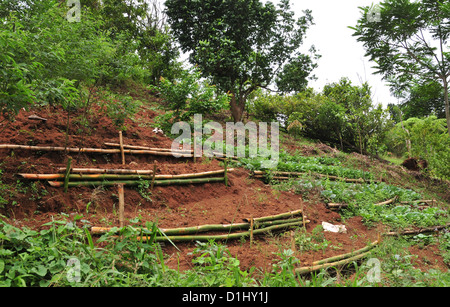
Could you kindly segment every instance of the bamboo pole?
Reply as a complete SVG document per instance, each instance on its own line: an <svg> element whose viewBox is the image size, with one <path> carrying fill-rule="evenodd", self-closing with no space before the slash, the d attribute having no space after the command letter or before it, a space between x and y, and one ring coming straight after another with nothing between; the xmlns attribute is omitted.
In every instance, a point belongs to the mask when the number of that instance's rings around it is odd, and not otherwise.
<svg viewBox="0 0 450 307"><path fill-rule="evenodd" d="M155 151L164 152L172 152L189 154L193 154L194 150L181 150L183 149L176 150L169 148L153 148L145 146L129 145L124 144L123 147L126 149L145 150ZM104 143L105 146L114 147L120 147L120 144L114 143Z"/></svg>
<svg viewBox="0 0 450 307"><path fill-rule="evenodd" d="M268 221L277 220L290 217L296 216L302 214L302 210L295 210L297 211L293 211L276 215L269 216L265 217L257 218L254 219L255 222L263 222ZM244 221L248 222L252 219L250 218L245 218Z"/></svg>
<svg viewBox="0 0 450 307"><path fill-rule="evenodd" d="M250 230L245 232L236 233L232 233L221 235L208 235L174 236L160 236L155 238L156 242L165 242L169 241L176 242L205 241L214 240L222 240L239 239L244 237L248 237L250 234ZM297 222L283 224L271 226L265 228L253 230L253 235L260 234L269 232L301 225L301 221ZM150 239L150 237L142 236L144 237L137 237L137 240L146 241Z"/></svg>
<svg viewBox="0 0 450 307"><path fill-rule="evenodd" d="M354 261L357 261L363 258L364 258L370 254L370 250L369 252L363 253L349 258L334 262L326 263L320 265L316 265L308 267L303 267L295 269L295 273L302 275L305 274L312 273L319 270L324 269L335 267L340 267L348 264Z"/></svg>
<svg viewBox="0 0 450 307"><path fill-rule="evenodd" d="M68 157L68 160L64 176L64 192L67 193L68 189L69 182L69 178L71 166L72 157Z"/></svg>
<svg viewBox="0 0 450 307"><path fill-rule="evenodd" d="M210 178L206 178L186 179L162 180L155 180L154 183L155 186L183 185L208 183L223 182L225 178L221 177L214 177ZM68 187L89 186L112 186L118 184L123 184L126 186L137 186L142 182L138 180L133 181L119 180L117 181L84 181L72 182L68 183ZM64 185L64 182L53 181L49 181L49 184L53 187L60 187Z"/></svg>
<svg viewBox="0 0 450 307"><path fill-rule="evenodd" d="M367 181L361 178L357 179L340 177L336 176L329 175L317 173L297 172L288 172L276 171L271 173L271 174L275 176L271 178L273 179L280 180L288 180L293 178L290 176L300 176L308 174L321 177L330 179L331 180L342 181L350 183L357 183L374 182L373 180L369 180ZM253 173L255 178L264 178L264 177L267 173L264 171L254 171Z"/></svg>
<svg viewBox="0 0 450 307"><path fill-rule="evenodd" d="M194 155L195 150L185 150L179 149L179 150L168 148L154 148L145 146L129 145L125 145L124 143L124 148L130 149L141 150L147 150L160 152L164 152L179 153L189 155ZM214 154L216 158L222 160L228 157L226 155L217 151L212 151L212 154ZM104 143L105 146L114 147L119 147L120 145L121 144L113 143ZM238 160L238 158L233 157L229 157L228 158L229 159Z"/></svg>
<svg viewBox="0 0 450 307"><path fill-rule="evenodd" d="M450 227L450 223L446 225L443 225L426 228L423 228L415 230L407 230L399 232L388 232L383 235L387 236L391 236L408 235L414 235L423 233L434 232L440 231Z"/></svg>
<svg viewBox="0 0 450 307"><path fill-rule="evenodd" d="M41 146L31 146L21 145L1 144L0 149L17 149L37 151L63 151L75 153L91 153L114 154L121 153L121 149L112 149L90 148L67 148L63 147ZM172 152L166 152L147 150L139 150L123 149L125 154L147 155L164 156L173 156ZM179 157L190 157L190 155L186 155L181 153Z"/></svg>
<svg viewBox="0 0 450 307"><path fill-rule="evenodd" d="M152 192L154 187L156 176L157 167L156 163L157 163L155 159L153 167L153 177L151 181L151 190Z"/></svg>
<svg viewBox="0 0 450 307"><path fill-rule="evenodd" d="M346 208L350 205L346 204L334 203L328 203L327 206L329 209L334 210L339 210L342 208ZM391 204L395 202L398 198L398 196L393 197L395 198L379 203L373 205L378 206L379 206Z"/></svg>
<svg viewBox="0 0 450 307"><path fill-rule="evenodd" d="M317 261L313 262L313 265L320 265L322 264L335 262L344 259L352 257L366 252L369 251L374 248L379 244L379 240L371 243L367 246L349 253L343 254L336 256Z"/></svg>
<svg viewBox="0 0 450 307"><path fill-rule="evenodd" d="M153 174L153 170L142 170L120 169L108 169L88 168L72 168L71 172L73 173L77 173L98 174L133 174L148 175ZM65 170L65 168L58 168L57 171L60 172Z"/></svg>
<svg viewBox="0 0 450 307"><path fill-rule="evenodd" d="M123 140L122 131L119 131L119 142L121 153L122 161L122 165L125 165L125 157L123 144Z"/></svg>
<svg viewBox="0 0 450 307"><path fill-rule="evenodd" d="M235 224L214 224L180 228L166 229L162 228L160 229L164 234L169 236L186 235L194 235L199 233L214 232L221 232L225 231L227 232L237 230L246 230L250 228L250 223L237 223ZM303 222L301 218L295 219L273 221L270 221L262 223L256 223L255 226L256 229L278 225L283 224L298 223ZM91 233L97 235L106 233L111 231L115 227L91 227ZM306 219L305 223L310 223L310 221Z"/></svg>
<svg viewBox="0 0 450 307"><path fill-rule="evenodd" d="M118 184L119 203L119 224L121 228L124 227L124 185L122 184Z"/></svg>
<svg viewBox="0 0 450 307"><path fill-rule="evenodd" d="M104 172L96 174L70 174L68 179L75 180L82 180L80 179L89 180L98 180L102 179L107 180L136 180L140 179L147 180L152 180L154 175L145 175L133 174L131 171L130 174L111 174ZM171 175L155 175L155 180L172 179L176 179L199 178L206 177L214 175L219 175L224 174L224 170L213 171L187 174ZM65 178L64 174L17 174L25 179L36 180L54 180L61 179ZM234 169L228 169L227 172L234 171ZM149 174L153 174L153 171L149 171Z"/></svg>

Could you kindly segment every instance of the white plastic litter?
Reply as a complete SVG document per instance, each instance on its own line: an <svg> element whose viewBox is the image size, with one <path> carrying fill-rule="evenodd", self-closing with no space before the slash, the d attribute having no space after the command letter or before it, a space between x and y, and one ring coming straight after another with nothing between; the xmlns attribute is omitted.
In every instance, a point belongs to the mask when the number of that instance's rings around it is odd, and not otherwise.
<svg viewBox="0 0 450 307"><path fill-rule="evenodd" d="M345 225L334 225L326 222L322 222L322 224L324 231L326 231L336 233L346 233L347 231Z"/></svg>

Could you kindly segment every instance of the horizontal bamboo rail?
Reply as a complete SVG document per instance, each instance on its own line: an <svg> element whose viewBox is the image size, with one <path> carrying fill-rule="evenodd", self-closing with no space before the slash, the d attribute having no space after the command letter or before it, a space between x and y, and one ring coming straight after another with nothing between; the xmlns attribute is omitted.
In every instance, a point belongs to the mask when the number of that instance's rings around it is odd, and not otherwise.
<svg viewBox="0 0 450 307"><path fill-rule="evenodd" d="M326 269L334 267L340 267L348 264L354 261L357 261L366 257L370 254L370 252L366 252L349 258L334 262L317 265L309 267L303 267L295 269L295 273L302 275L305 274L312 273L318 271L322 269Z"/></svg>
<svg viewBox="0 0 450 307"><path fill-rule="evenodd" d="M210 176L215 175L220 175L225 174L225 170L219 170L215 171L212 171L196 173L173 175L155 175L125 174L108 174L104 173L98 174L70 174L69 177L70 180L126 180L152 180L154 177L156 180L169 179L177 179L198 178ZM51 180L64 179L66 175L62 174L17 174L25 179L36 180ZM227 172L233 172L235 169L228 169Z"/></svg>
<svg viewBox="0 0 450 307"><path fill-rule="evenodd" d="M255 222L261 222L275 220L282 219L295 216L300 215L303 213L302 210L295 210L297 211L293 211L276 215L268 216L267 217L253 218L254 223ZM252 220L251 218L245 218L244 221L249 222Z"/></svg>
<svg viewBox="0 0 450 307"><path fill-rule="evenodd" d="M363 248L347 253L317 261L313 262L313 265L320 265L322 264L335 262L344 259L352 257L359 254L364 253L376 247L379 243L379 241L378 240L371 243L367 246Z"/></svg>
<svg viewBox="0 0 450 307"><path fill-rule="evenodd" d="M170 241L175 242L185 242L198 241L221 240L226 240L239 239L245 237L249 237L251 233L250 229L249 231L236 233L232 233L220 235L195 235L187 236L189 235L177 236L159 236L155 237L155 242L166 242ZM297 226L303 225L303 222L299 221L300 222L295 222L276 225L260 229L255 229L252 231L253 235L261 234L273 231L275 231L292 227ZM137 237L137 240L146 241L152 237L142 236L144 237Z"/></svg>
<svg viewBox="0 0 450 307"><path fill-rule="evenodd" d="M197 184L206 183L224 182L226 178L222 177L213 177L211 178L205 178L185 179L163 180L156 180L152 183L156 186L181 185ZM122 184L125 186L137 186L143 183L138 180L134 181L118 180L116 181L85 181L69 182L67 187L88 186L113 186L118 184ZM49 184L53 187L63 187L65 182L54 181L49 181Z"/></svg>
<svg viewBox="0 0 450 307"><path fill-rule="evenodd" d="M36 151L62 152L77 153L92 153L113 154L122 153L121 149L112 149L90 148L72 148L45 146L31 146L21 145L1 144L0 149L16 149ZM149 150L140 150L124 149L123 152L126 154L147 155L166 156L173 156L173 152L168 152ZM191 157L192 155L183 154L179 153L180 157Z"/></svg>
<svg viewBox="0 0 450 307"><path fill-rule="evenodd" d="M443 225L426 228L423 228L415 230L406 230L398 232L388 232L383 235L385 236L391 236L410 235L415 235L423 233L427 233L441 231L445 229L450 228L450 223L446 225Z"/></svg>
<svg viewBox="0 0 450 307"><path fill-rule="evenodd" d="M328 258L318 261L314 262L312 266L307 266L294 269L296 273L301 275L315 272L324 269L335 267L340 267L348 264L354 261L357 261L368 256L370 254L370 250L377 246L379 244L379 240L378 240L365 247L355 251L348 253Z"/></svg>
<svg viewBox="0 0 450 307"><path fill-rule="evenodd" d="M71 168L71 173L75 173L96 174L131 174L148 175L153 174L153 170L142 170L120 169L109 169L87 168ZM57 168L57 172L62 172L66 170L66 168Z"/></svg>
<svg viewBox="0 0 450 307"><path fill-rule="evenodd" d="M320 177L330 179L330 180L343 181L349 183L355 183L376 182L373 180L365 180L361 178L357 179L347 178L317 173L297 172L286 172L276 171L271 173L271 174L275 175L271 179L280 180L287 180L292 179L292 176L300 176L309 174ZM255 178L263 178L268 174L264 171L254 171L253 173Z"/></svg>
<svg viewBox="0 0 450 307"><path fill-rule="evenodd" d="M195 152L194 150L190 150L176 149L175 150L166 148L153 148L144 146L132 145L123 145L123 148L139 150L148 150L162 152L170 152L180 154L184 154L192 156ZM215 151L212 151L212 155L213 153L216 158L224 159L225 158L236 160L238 159L235 157L227 157L227 155L223 153ZM104 143L105 146L114 147L120 147L120 144L114 143Z"/></svg>
<svg viewBox="0 0 450 307"><path fill-rule="evenodd" d="M332 203L328 203L327 206L330 210L335 210L335 211L339 210L343 208L348 208L349 205L348 204ZM388 205L394 203L398 198L398 196L393 197L395 198L379 203L373 205L377 206Z"/></svg>
<svg viewBox="0 0 450 307"><path fill-rule="evenodd" d="M191 227L179 228L168 229L160 228L160 231L169 236L182 235L189 235L208 232L218 232L240 230L249 229L251 225L248 223L237 223L235 224L216 224L196 226ZM281 224L292 223L297 223L303 220L299 218L294 219L263 222L255 225L255 228L262 228ZM90 231L93 235L98 235L113 231L114 227L97 227L93 226ZM309 223L309 221L306 222Z"/></svg>

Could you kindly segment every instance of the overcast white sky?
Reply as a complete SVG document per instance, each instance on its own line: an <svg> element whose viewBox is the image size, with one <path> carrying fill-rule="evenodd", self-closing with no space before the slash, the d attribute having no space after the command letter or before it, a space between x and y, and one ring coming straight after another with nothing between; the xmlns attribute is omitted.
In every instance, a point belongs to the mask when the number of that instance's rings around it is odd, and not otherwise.
<svg viewBox="0 0 450 307"><path fill-rule="evenodd" d="M314 72L318 79L316 82L310 82L310 86L319 91L328 83L338 82L343 77L348 77L354 85L361 85L361 82L368 82L372 89L374 103L382 103L385 107L389 103L397 103L397 99L391 96L388 86L382 81L380 75L374 75L372 67L375 64L371 62L365 56L365 51L361 43L356 42L356 37L352 37L353 31L347 26L355 26L361 15L359 7L364 6L369 6L381 2L380 0L295 0L291 2L295 11L301 16L303 10L308 9L312 10L312 15L314 19L315 25L311 27L307 33L307 38L305 42L305 47L315 45L322 57L318 62L319 66ZM274 4L279 2L277 0L273 0Z"/></svg>

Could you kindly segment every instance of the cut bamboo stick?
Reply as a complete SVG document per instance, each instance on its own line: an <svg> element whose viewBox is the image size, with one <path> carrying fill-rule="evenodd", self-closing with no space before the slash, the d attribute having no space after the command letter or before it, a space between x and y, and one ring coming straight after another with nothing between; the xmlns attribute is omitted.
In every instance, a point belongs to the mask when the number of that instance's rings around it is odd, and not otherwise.
<svg viewBox="0 0 450 307"><path fill-rule="evenodd" d="M41 146L31 146L21 145L1 144L0 149L16 149L38 151L57 151L77 153L91 153L114 154L121 153L121 149L112 149L90 148L67 148L63 147ZM123 149L125 154L147 155L164 156L173 156L172 152L167 152L147 150L141 150ZM180 153L180 157L191 157L191 155Z"/></svg>
<svg viewBox="0 0 450 307"><path fill-rule="evenodd" d="M366 257L370 254L370 250L369 252L364 253L348 258L339 261L321 264L322 265L316 265L308 267L303 267L295 269L295 273L301 275L315 272L319 270L324 269L335 267L339 267L350 264L351 262L356 261L357 261Z"/></svg>
<svg viewBox="0 0 450 307"><path fill-rule="evenodd" d="M313 265L320 265L322 264L335 262L344 259L352 257L365 252L369 251L374 248L379 244L379 240L371 243L367 246L363 248L356 250L352 252L336 256L317 261L313 262Z"/></svg>
<svg viewBox="0 0 450 307"><path fill-rule="evenodd" d="M119 184L118 186L119 202L119 224L121 228L124 227L124 188L123 184Z"/></svg>
<svg viewBox="0 0 450 307"><path fill-rule="evenodd" d="M279 220L284 218L293 217L302 214L302 210L295 210L297 211L293 211L276 215L269 216L265 217L257 218L254 219L255 222L262 222L275 220ZM246 222L250 222L251 218L245 218L244 221Z"/></svg>
<svg viewBox="0 0 450 307"><path fill-rule="evenodd" d="M450 227L450 223L446 225L443 225L426 228L423 228L415 230L408 230L397 232L388 232L383 235L387 236L391 236L408 235L414 235L424 233L434 232L441 231Z"/></svg>
<svg viewBox="0 0 450 307"><path fill-rule="evenodd" d="M153 170L142 170L120 169L109 169L87 168L72 168L71 173L75 173L96 174L133 174L148 175L153 174ZM65 170L65 168L58 168L57 171L60 172Z"/></svg>
<svg viewBox="0 0 450 307"><path fill-rule="evenodd" d="M180 154L178 153L189 155L194 155L194 150L189 150L165 148L153 148L144 146L130 145L125 145L124 143L124 148L130 149L141 150L146 150L162 152L168 152L175 153ZM210 152L215 155L216 159L217 158L223 159L227 157L226 154L225 154L215 151ZM121 144L113 143L104 143L105 146L114 147L119 147L120 145ZM230 157L230 159L232 159L236 160L238 159L234 157ZM194 147L195 149L195 144Z"/></svg>
<svg viewBox="0 0 450 307"><path fill-rule="evenodd" d="M224 177L213 177L211 178L206 178L184 179L162 180L155 180L154 185L157 186L180 185L199 184L207 183L224 182ZM138 180L133 181L119 180L117 181L83 181L71 182L67 185L70 187L87 186L112 186L118 184L123 184L126 186L136 186L142 183ZM53 187L61 187L65 184L63 182L53 181L49 181L49 184Z"/></svg>
<svg viewBox="0 0 450 307"><path fill-rule="evenodd" d="M194 235L199 233L212 232L221 232L225 231L227 232L237 230L247 230L251 227L249 223L237 223L235 224L216 224L196 226L191 227L179 228L167 229L161 228L160 230L166 235L174 236L179 235ZM295 219L273 221L270 221L262 223L256 223L255 228L259 229L261 228L283 224L298 223L304 221L300 218ZM91 233L97 235L106 233L111 231L114 227L91 227ZM305 223L309 223L310 221L306 219Z"/></svg>
<svg viewBox="0 0 450 307"><path fill-rule="evenodd" d="M335 211L339 210L343 208L348 208L349 205L348 204L332 203L328 203L327 206L330 210L335 210ZM391 204L395 202L398 198L396 195L394 198L380 203L374 204L375 206L379 206Z"/></svg>
<svg viewBox="0 0 450 307"><path fill-rule="evenodd" d="M140 179L147 180L152 180L154 176L150 175L146 175L134 174L131 171L130 174L111 174L104 172L96 174L70 174L68 179L75 180L136 180ZM171 175L156 175L155 178L156 180L169 179L176 179L199 178L224 174L224 170L213 171L187 174ZM65 178L64 174L17 174L25 179L36 180L54 180L61 179ZM234 171L234 169L228 169L227 172ZM153 175L153 170L148 173Z"/></svg>
<svg viewBox="0 0 450 307"><path fill-rule="evenodd" d="M122 131L119 131L119 142L121 153L122 161L122 165L125 165L125 158L123 142L123 138Z"/></svg>
<svg viewBox="0 0 450 307"><path fill-rule="evenodd" d="M250 234L250 230L245 232L236 233L232 233L221 235L208 235L174 236L158 236L155 238L156 242L166 242L168 241L177 242L206 241L213 240L224 240L239 239L244 237L248 237ZM265 228L253 230L253 234L256 235L288 228L301 225L303 223L299 221L300 222L289 223L271 226ZM147 241L151 238L144 236L142 237L137 237L137 240Z"/></svg>
<svg viewBox="0 0 450 307"><path fill-rule="evenodd" d="M332 180L342 181L350 183L356 183L375 182L372 180L367 180L367 181L361 178L357 179L340 177L336 176L329 175L317 173L311 173L313 175L325 178ZM274 176L270 178L272 179L279 180L287 180L292 179L292 176L300 176L305 175L310 173L302 172L288 172L276 171L271 173ZM264 178L264 177L267 173L264 171L254 171L253 173L255 178Z"/></svg>

